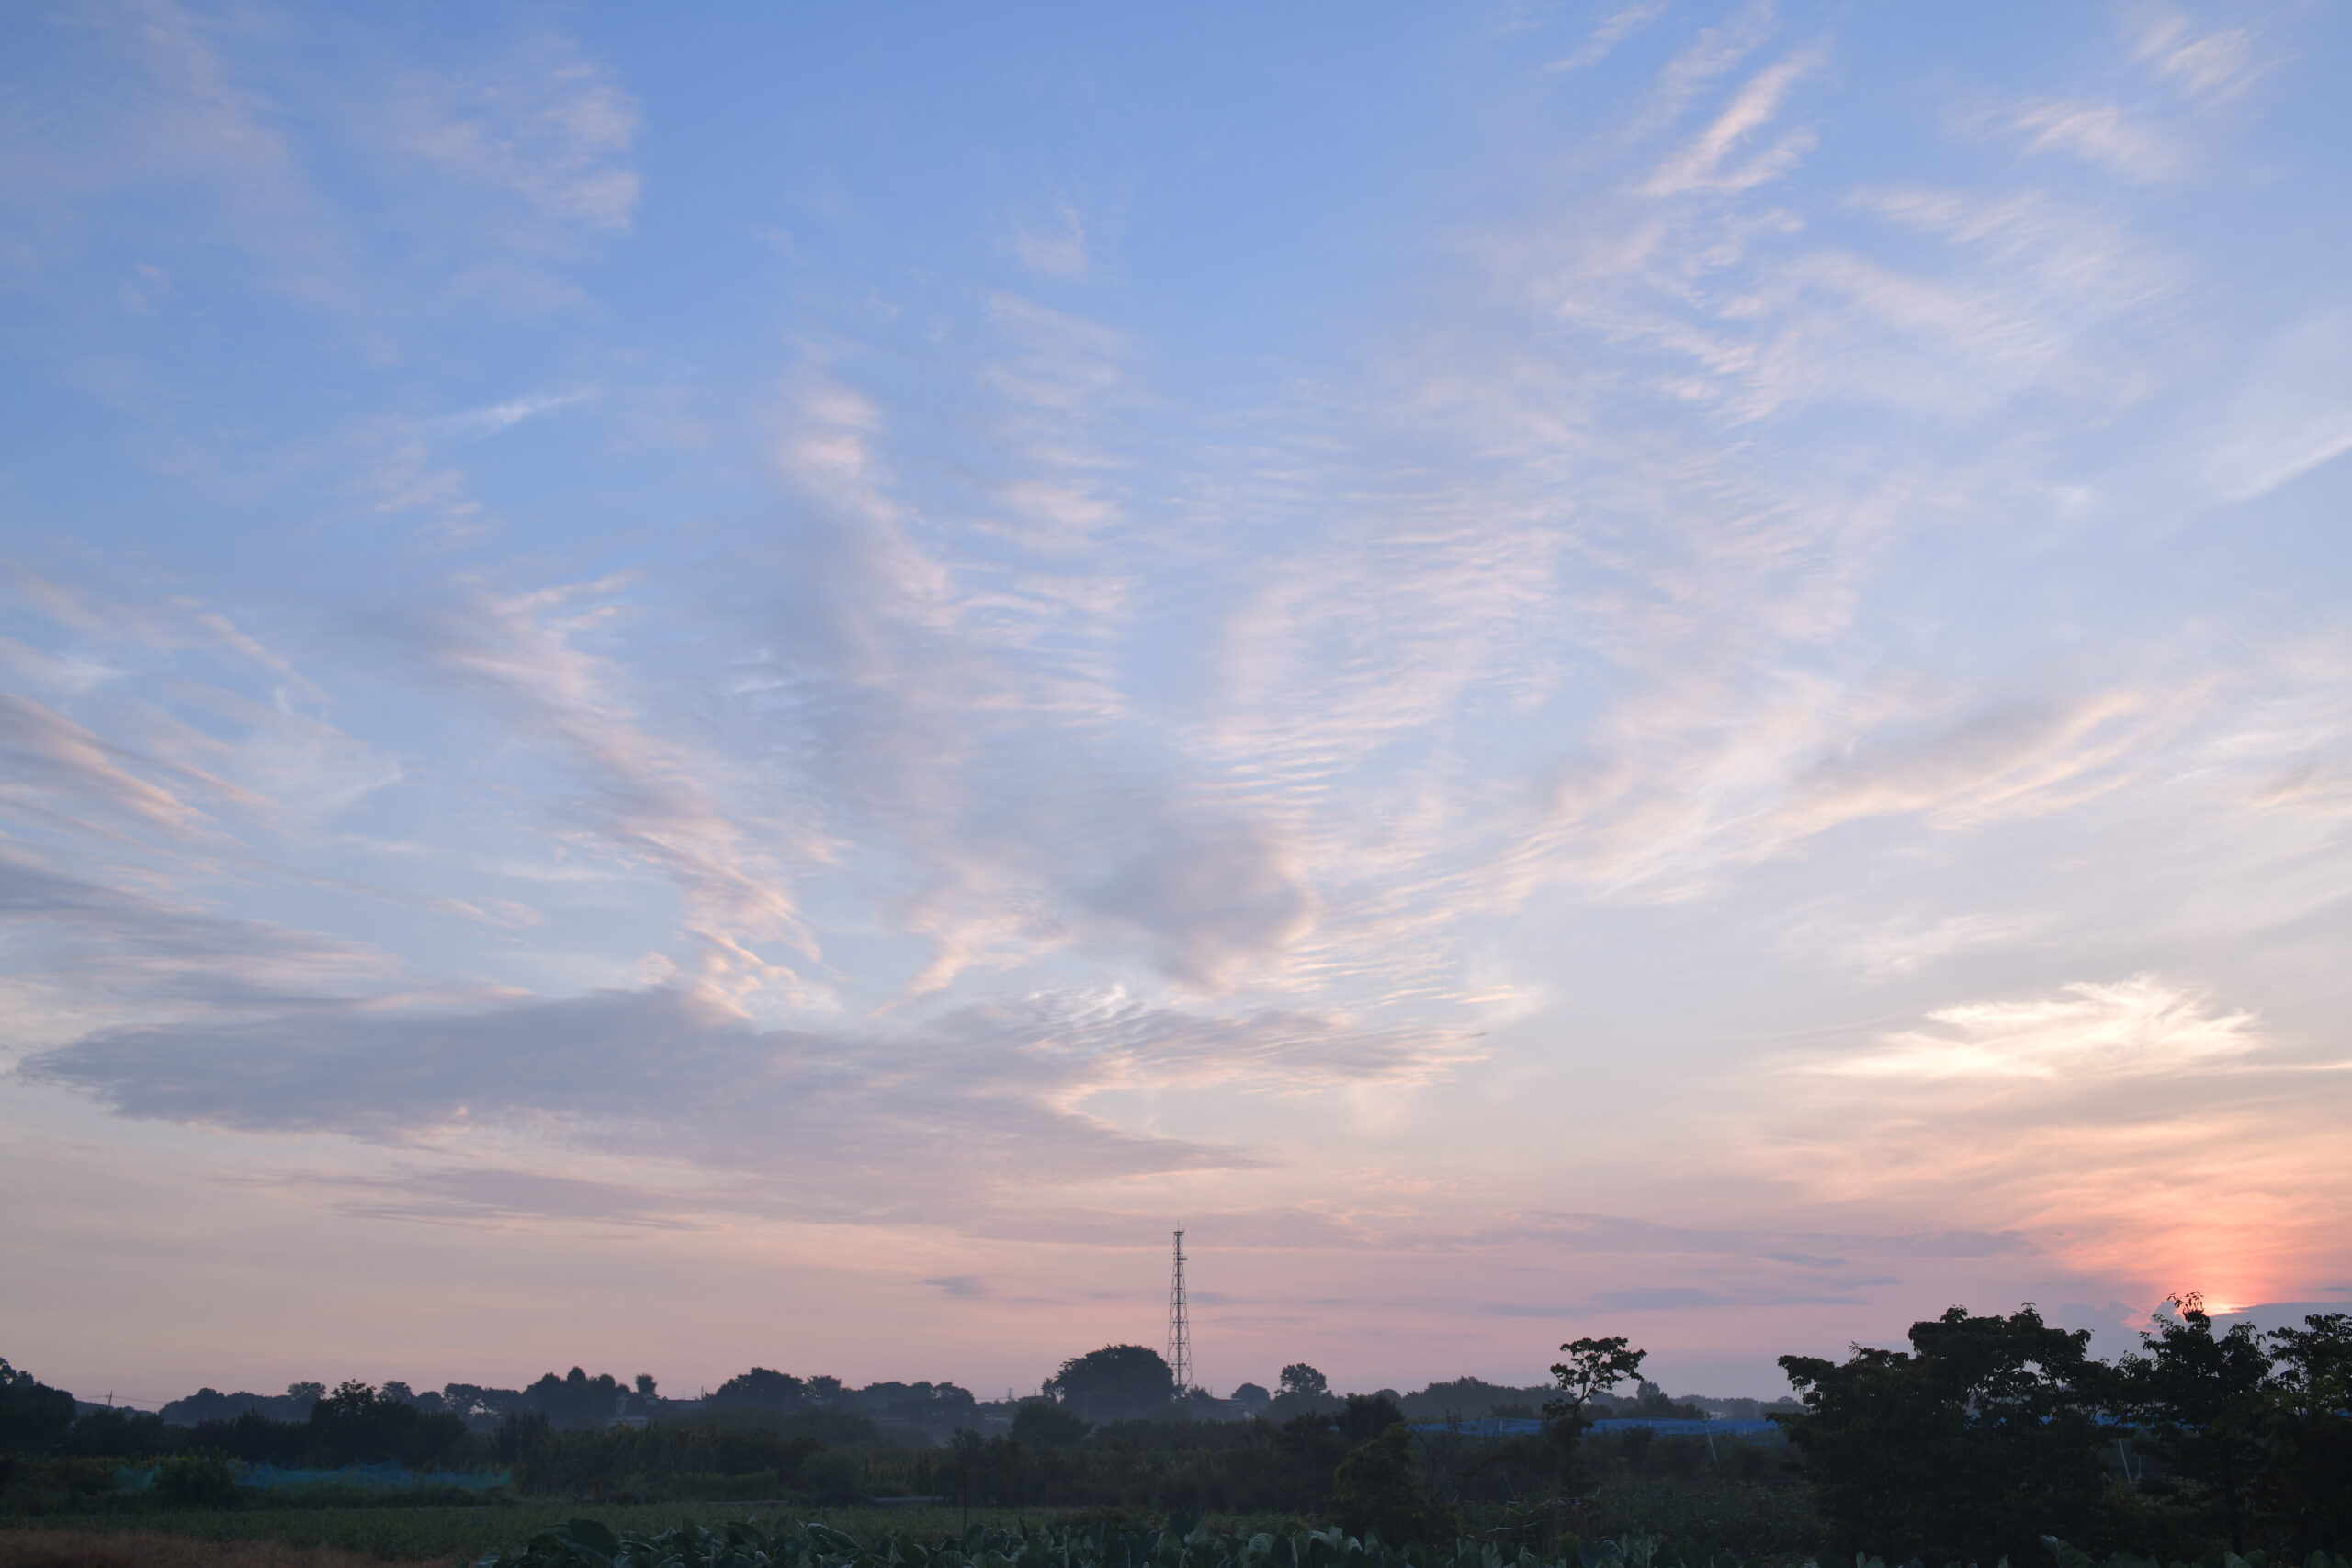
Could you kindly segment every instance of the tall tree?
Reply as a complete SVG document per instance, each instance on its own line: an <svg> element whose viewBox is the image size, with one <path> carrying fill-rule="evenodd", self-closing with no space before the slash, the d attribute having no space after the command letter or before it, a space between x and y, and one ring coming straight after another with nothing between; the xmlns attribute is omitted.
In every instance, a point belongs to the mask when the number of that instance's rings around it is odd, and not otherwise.
<svg viewBox="0 0 2352 1568"><path fill-rule="evenodd" d="M1581 1338L1562 1345L1559 1349L1566 1359L1550 1368L1558 1386L1568 1397L1546 1403L1546 1416L1582 1420L1584 1409L1599 1396L1626 1380L1636 1377L1647 1352L1631 1348L1627 1336Z"/></svg>
<svg viewBox="0 0 2352 1568"><path fill-rule="evenodd" d="M2248 1492L2262 1463L2262 1438L2272 1386L2270 1355L2250 1323L2240 1323L2217 1336L2198 1292L2167 1299L2173 1313L2143 1337L2143 1353L2119 1362L2119 1405L2150 1434L2170 1469L2200 1487L2234 1553L2246 1550Z"/></svg>
<svg viewBox="0 0 2352 1568"><path fill-rule="evenodd" d="M2271 1334L2272 1383L2265 1432L2265 1467L2254 1484L2254 1507L2280 1535L2287 1548L2300 1556L2325 1548L2340 1551L2352 1540L2352 1314L2334 1314L2308 1316L2302 1328L2282 1328Z"/></svg>
<svg viewBox="0 0 2352 1568"><path fill-rule="evenodd" d="M1297 1396L1312 1400L1325 1397L1329 1392L1328 1381L1324 1374L1309 1364L1302 1362L1289 1364L1283 1368L1278 1380L1279 1394Z"/></svg>
<svg viewBox="0 0 2352 1568"><path fill-rule="evenodd" d="M12 1368L5 1359L0 1359L0 1451L42 1452L62 1446L75 1419L75 1402L71 1393L42 1384L33 1373Z"/></svg>
<svg viewBox="0 0 2352 1568"><path fill-rule="evenodd" d="M1550 1369L1563 1397L1548 1400L1543 1407L1547 1434L1555 1447L1562 1481L1571 1479L1581 1438L1593 1423L1588 1409L1598 1397L1629 1378L1635 1378L1647 1352L1632 1347L1626 1336L1579 1338L1561 1345L1560 1350L1566 1359Z"/></svg>
<svg viewBox="0 0 2352 1568"><path fill-rule="evenodd" d="M1792 1355L1779 1359L1806 1410L1788 1422L1791 1438L1804 1454L1816 1505L1832 1525L1832 1550L1938 1562L2027 1561L2045 1534L2086 1545L2096 1533L2104 1438L2095 1422L2107 1369L2086 1359L2089 1334L2049 1327L2030 1303L2011 1316L1973 1316L1962 1306L1911 1326L1909 1353L1858 1347L1845 1363Z"/></svg>
<svg viewBox="0 0 2352 1568"><path fill-rule="evenodd" d="M707 1404L712 1409L754 1409L783 1413L801 1409L808 1402L808 1386L801 1378L763 1367L754 1367L726 1381L707 1396ZM650 1385L652 1380L645 1378L639 1382Z"/></svg>
<svg viewBox="0 0 2352 1568"><path fill-rule="evenodd" d="M1047 1394L1090 1421L1163 1416L1176 1395L1172 1372L1159 1352L1136 1345L1114 1345L1066 1360L1045 1386Z"/></svg>

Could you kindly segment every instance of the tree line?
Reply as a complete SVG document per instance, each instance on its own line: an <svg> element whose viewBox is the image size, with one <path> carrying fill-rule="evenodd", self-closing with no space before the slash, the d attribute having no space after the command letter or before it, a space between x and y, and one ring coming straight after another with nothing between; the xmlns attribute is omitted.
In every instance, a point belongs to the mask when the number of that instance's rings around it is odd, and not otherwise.
<svg viewBox="0 0 2352 1568"><path fill-rule="evenodd" d="M485 1431L480 1416L351 1382L315 1399L303 1423L277 1421L254 1410L184 1429L123 1412L75 1412L72 1398L0 1363L0 1451L97 1458L164 1453L320 1466L391 1459L416 1468L481 1461L510 1466L517 1492L613 1502L695 1497L835 1503L900 1495L998 1508L1081 1506L1326 1518L1394 1540L1448 1540L1468 1522L1545 1498L1586 1529L1639 1479L1669 1476L1809 1495L1811 1540L1768 1547L1951 1562L2023 1560L2049 1535L2095 1551L2194 1559L2208 1550L2340 1551L2352 1540L2352 1317L2325 1314L2265 1336L2244 1324L2220 1331L2194 1296L2177 1299L2135 1354L2108 1364L2088 1357L2088 1333L2051 1327L2030 1304L2005 1317L1952 1310L1912 1326L1905 1349L1856 1348L1848 1359L1781 1358L1799 1399L1777 1412L1790 1443L1775 1450L1631 1432L1596 1440L1595 1421L1630 1412L1697 1420L1710 1413L1639 1381L1645 1354L1622 1337L1570 1341L1543 1389L1511 1390L1464 1379L1407 1394L1337 1394L1312 1366L1291 1364L1252 1416L1208 1420L1148 1348L1113 1345L1064 1361L1033 1398L986 1406L951 1383L840 1385L754 1368L682 1412L664 1400L643 1421L592 1420L593 1402L623 1387L580 1372L541 1383L587 1393L508 1408ZM1406 1426L1430 1416L1530 1415L1530 1434L1489 1442ZM853 1407L854 1393L872 1410L945 1415L953 1435L939 1444Z"/></svg>
<svg viewBox="0 0 2352 1568"><path fill-rule="evenodd" d="M376 1391L379 1397L433 1416L452 1416L475 1431L490 1431L513 1418L537 1418L556 1429L600 1428L618 1420L684 1415L704 1410L763 1410L780 1413L823 1408L888 1421L934 1423L971 1418L978 1404L971 1393L951 1382L877 1382L855 1389L829 1375L803 1378L757 1366L687 1400L662 1397L655 1377L641 1372L627 1382L608 1372L592 1376L577 1365L567 1374L549 1373L518 1390L452 1382L437 1391L414 1392L404 1381L388 1381ZM321 1382L295 1382L282 1395L224 1393L209 1387L164 1404L156 1414L164 1425L189 1427L255 1415L279 1423L305 1423L328 1391Z"/></svg>
<svg viewBox="0 0 2352 1568"><path fill-rule="evenodd" d="M2197 1296L2178 1297L2137 1353L2106 1364L2087 1356L2089 1334L2048 1326L2030 1304L2007 1316L1975 1316L1958 1307L1911 1327L1908 1350L1858 1348L1844 1363L1792 1355L1779 1359L1805 1408L1787 1424L1838 1551L1905 1551L1930 1562L1991 1562L2052 1534L2087 1551L2189 1557L2219 1545L2241 1554L2257 1545L2301 1554L2352 1544L2352 1314L2321 1314L2265 1336L2243 1322L2219 1333Z"/></svg>

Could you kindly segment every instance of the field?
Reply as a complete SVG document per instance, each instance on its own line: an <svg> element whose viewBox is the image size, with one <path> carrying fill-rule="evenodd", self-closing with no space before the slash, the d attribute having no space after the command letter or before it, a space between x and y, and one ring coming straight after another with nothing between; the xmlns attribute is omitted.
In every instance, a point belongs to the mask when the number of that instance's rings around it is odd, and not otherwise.
<svg viewBox="0 0 2352 1568"><path fill-rule="evenodd" d="M1619 1478L1595 1495L1583 1533L1607 1537L1634 1534L1660 1536L1695 1549L1719 1547L1743 1557L1809 1555L1818 1551L1826 1529L1804 1487L1739 1483L1698 1484L1647 1478ZM1475 1508L1468 1518L1475 1530L1483 1521Z"/></svg>
<svg viewBox="0 0 2352 1568"><path fill-rule="evenodd" d="M330 1568L379 1561L466 1562L578 1517L593 1517L616 1531L650 1531L683 1523L712 1526L729 1519L792 1517L820 1519L863 1540L886 1532L933 1539L960 1532L967 1523L996 1525L1100 1516L1099 1510L927 1507L826 1509L783 1502L715 1502L625 1506L531 1501L492 1506L284 1508L62 1516L0 1521L0 1568L113 1568L132 1563L167 1568ZM1600 1534L1629 1530L1727 1547L1742 1555L1803 1553L1820 1527L1799 1492L1752 1487L1619 1483L1578 1524ZM1473 1534L1549 1548L1566 1520L1485 1505L1464 1510ZM1211 1529L1277 1529L1298 1521L1209 1515Z"/></svg>
<svg viewBox="0 0 2352 1568"><path fill-rule="evenodd" d="M376 1562L470 1562L489 1551L519 1544L539 1530L586 1516L617 1531L652 1531L684 1522L710 1526L730 1519L790 1517L818 1519L864 1540L888 1531L931 1539L956 1533L968 1522L1001 1526L1067 1516L1068 1511L931 1508L817 1508L772 1501L627 1506L531 1502L491 1506L338 1508L164 1512L0 1519L0 1568L324 1568ZM164 1540L193 1546L162 1558ZM1229 1523L1211 1516L1212 1529Z"/></svg>

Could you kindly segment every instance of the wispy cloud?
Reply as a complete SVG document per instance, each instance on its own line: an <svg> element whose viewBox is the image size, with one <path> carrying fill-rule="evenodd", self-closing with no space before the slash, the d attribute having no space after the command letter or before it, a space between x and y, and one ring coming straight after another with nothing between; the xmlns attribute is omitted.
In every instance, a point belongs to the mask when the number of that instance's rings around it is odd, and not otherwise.
<svg viewBox="0 0 2352 1568"><path fill-rule="evenodd" d="M767 987L801 994L801 982L792 969L760 953L759 943L782 941L813 961L817 952L788 890L786 857L817 848L810 839L756 851L707 782L719 772L713 758L695 758L645 728L632 705L625 673L587 645L595 629L623 613L612 597L618 579L503 596L479 592L415 622L408 639L431 666L560 747L586 786L571 803L573 821L614 852L674 882L685 897L689 925L701 946L697 980L718 993L739 997ZM771 831L790 827L771 817Z"/></svg>
<svg viewBox="0 0 2352 1568"><path fill-rule="evenodd" d="M1715 119L1656 171L1645 188L1645 195L1668 196L1695 192L1736 193L1745 191L1790 172L1817 141L1812 130L1801 128L1784 131L1769 145L1749 152L1747 146L1776 118L1788 94L1819 63L1815 58L1801 54L1769 66L1747 82ZM1746 160L1730 168L1724 165L1736 154Z"/></svg>
<svg viewBox="0 0 2352 1568"><path fill-rule="evenodd" d="M1092 261L1089 232L1075 205L1062 200L1040 221L1020 225L1014 228L1010 243L1012 253L1023 266L1044 276L1066 282L1085 280L1091 270Z"/></svg>
<svg viewBox="0 0 2352 1568"><path fill-rule="evenodd" d="M2240 27L2200 31L2186 13L2166 6L2144 6L2126 14L2126 32L2132 57L2193 96L2211 103L2234 97L2264 74L2270 63L2254 28Z"/></svg>
<svg viewBox="0 0 2352 1568"><path fill-rule="evenodd" d="M2308 265L2310 152L2265 116L2312 89L2292 16L2200 24L2165 8L1960 56L1804 6L1608 5L1568 17L1360 32L1403 118L1326 139L1225 54L1113 90L1074 54L1049 133L994 99L914 95L856 52L763 51L764 98L684 104L582 18L402 28L157 2L34 16L0 116L0 243L39 427L0 483L23 559L0 599L0 881L21 1103L256 1169L223 1203L318 1201L334 1222L660 1239L738 1257L801 1225L888 1230L896 1299L1012 1313L1007 1258L1128 1247L1191 1215L1270 1271L1312 1253L1309 1287L1236 1286L1267 1335L1302 1336L1302 1292L1441 1325L1455 1303L1376 1279L1387 1258L1445 1258L1504 1337L1564 1313L1686 1325L1736 1311L1849 1329L1949 1280L2116 1302L2154 1284L2255 1294L2342 1259L2333 973L2352 882L2352 667L2325 521L2352 434L2344 303ZM1133 118L1215 87L1243 111L1173 133ZM974 36L971 82L1004 82L1001 39ZM1329 51L1277 18L1265 47Z"/></svg>
<svg viewBox="0 0 2352 1568"><path fill-rule="evenodd" d="M2181 171L2183 155L2159 130L2135 122L2115 105L2047 100L2021 106L2010 112L2008 123L2030 152L2062 152L2088 160L2134 181L2151 182L2169 178Z"/></svg>
<svg viewBox="0 0 2352 1568"><path fill-rule="evenodd" d="M1910 1031L1885 1037L1883 1050L1841 1058L1822 1069L1845 1076L1929 1082L1949 1079L2078 1078L2084 1076L2175 1075L2246 1055L2258 1043L2250 1013L2210 1014L2205 998L2167 987L2149 975L2114 985L2075 984L2060 998L1955 1006L1928 1015L1943 1032Z"/></svg>
<svg viewBox="0 0 2352 1568"><path fill-rule="evenodd" d="M1606 58L1620 43L1652 26L1668 8L1667 0L1639 0L1634 4L1623 5L1600 18L1579 47L1552 62L1552 70L1573 71L1595 64Z"/></svg>
<svg viewBox="0 0 2352 1568"><path fill-rule="evenodd" d="M2208 434L2202 478L2223 501L2241 502L2257 499L2352 451L2352 375L2345 370L2352 345L2352 310L2332 305L2280 331L2256 353L2233 399Z"/></svg>
<svg viewBox="0 0 2352 1568"><path fill-rule="evenodd" d="M562 34L544 30L518 37L470 70L437 70L399 58L379 39L314 28L295 12L239 21L164 0L91 8L49 21L81 69L32 85L0 171L17 220L5 251L22 267L44 268L92 243L99 199L138 192L168 193L153 215L251 258L262 286L374 333L401 313L483 295L535 308L577 301L578 292L551 268L597 236L627 231L640 186L629 158L639 126L635 106L607 71ZM369 219L351 210L314 171L315 161L288 126L295 117L344 154L379 160L383 199ZM388 224L411 242L396 261L372 243L370 231ZM302 45L345 54L323 73L294 61ZM137 221L119 208L100 220Z"/></svg>
<svg viewBox="0 0 2352 1568"><path fill-rule="evenodd" d="M557 227L611 231L628 230L639 197L640 179L627 162L640 126L637 107L608 69L586 55L573 39L542 31L520 39L501 56L467 71L411 73L387 127L389 144L435 167L444 178L474 185ZM521 236L511 221L503 227L510 237Z"/></svg>
<svg viewBox="0 0 2352 1568"><path fill-rule="evenodd" d="M331 1133L450 1152L532 1130L582 1146L669 1159L755 1181L729 1201L777 1213L844 1217L862 1211L974 1213L1026 1188L1153 1172L1252 1168L1263 1155L1123 1131L1085 1108L1095 1095L1141 1085L1232 1083L1286 1090L1323 1083L1415 1081L1470 1055L1469 1043L1418 1030L1362 1030L1332 1016L1268 1013L1244 1018L1192 1015L1114 998L1048 997L956 1010L926 1024L826 1032L756 1029L730 1007L691 991L661 989L499 1005L328 999L235 1023L116 1027L31 1056L18 1069L28 1080L85 1089L124 1115L251 1131ZM420 1189L434 1202L475 1203L469 1177ZM613 1209L610 1194L588 1193L589 1208ZM920 1147L927 1157L910 1165L896 1151Z"/></svg>

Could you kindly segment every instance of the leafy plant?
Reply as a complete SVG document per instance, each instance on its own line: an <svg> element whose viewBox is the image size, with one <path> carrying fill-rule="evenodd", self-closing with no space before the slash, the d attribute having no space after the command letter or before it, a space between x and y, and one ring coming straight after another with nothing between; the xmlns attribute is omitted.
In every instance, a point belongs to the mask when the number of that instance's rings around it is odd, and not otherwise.
<svg viewBox="0 0 2352 1568"><path fill-rule="evenodd" d="M235 1470L228 1457L211 1450L177 1454L161 1461L151 1483L153 1497L164 1506L192 1508L234 1507L240 1500Z"/></svg>

